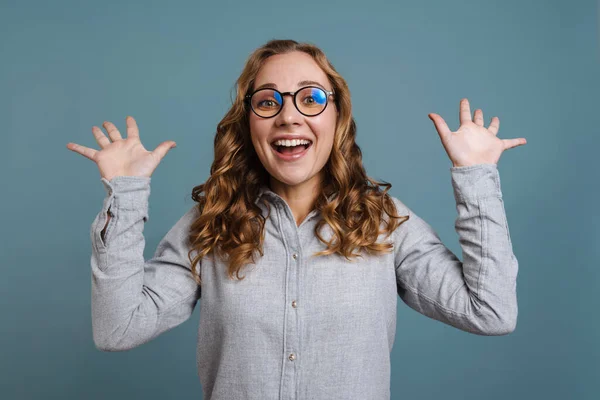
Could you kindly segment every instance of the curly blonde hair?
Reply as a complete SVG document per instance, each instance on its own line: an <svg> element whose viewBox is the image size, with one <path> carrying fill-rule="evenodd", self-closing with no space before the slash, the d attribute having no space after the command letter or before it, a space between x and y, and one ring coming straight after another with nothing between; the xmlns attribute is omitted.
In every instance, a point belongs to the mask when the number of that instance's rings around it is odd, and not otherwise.
<svg viewBox="0 0 600 400"><path fill-rule="evenodd" d="M390 243L375 243L380 233L388 236L410 216L396 216L396 208L393 201L387 193L392 185L386 182L378 182L368 177L362 164L361 150L356 143L356 125L353 117L349 89L346 82L329 61L322 50L310 43L300 43L293 40L270 40L249 56L241 74L236 81L236 96L231 107L218 125L214 141L214 158L207 181L193 188L192 196L200 215L191 225L189 235L190 250L187 255L192 265L192 273L199 286L203 282L195 267L198 262L210 252L228 261L228 278L244 279L239 274L244 265L255 262L255 252L263 256L264 227L266 219L255 202L261 186L268 186L269 175L258 158L251 140L249 124L249 109L243 97L252 91L257 73L267 58L273 55L299 51L309 54L326 74L333 88L335 104L339 112L332 151L325 167L321 195L316 199L315 206L322 216L315 226L315 234L321 242L327 245L326 250L313 254L317 256L337 253L347 258L359 256L362 249L371 254L390 252L394 246ZM326 243L319 231L326 223L332 228L333 238ZM391 219L383 218L383 210ZM381 223L386 227L380 232ZM378 186L386 187L382 192ZM196 256L190 257L195 250Z"/></svg>

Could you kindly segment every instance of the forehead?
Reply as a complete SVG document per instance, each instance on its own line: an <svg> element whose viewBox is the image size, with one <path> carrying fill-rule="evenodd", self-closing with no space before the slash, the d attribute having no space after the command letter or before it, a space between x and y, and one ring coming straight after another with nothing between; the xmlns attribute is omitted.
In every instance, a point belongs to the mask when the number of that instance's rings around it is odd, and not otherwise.
<svg viewBox="0 0 600 400"><path fill-rule="evenodd" d="M267 83L273 83L280 90L294 90L299 82L306 80L313 80L328 88L328 81L327 76L311 56L303 52L293 52L289 53L274 55L265 60L256 77L254 87L258 87Z"/></svg>

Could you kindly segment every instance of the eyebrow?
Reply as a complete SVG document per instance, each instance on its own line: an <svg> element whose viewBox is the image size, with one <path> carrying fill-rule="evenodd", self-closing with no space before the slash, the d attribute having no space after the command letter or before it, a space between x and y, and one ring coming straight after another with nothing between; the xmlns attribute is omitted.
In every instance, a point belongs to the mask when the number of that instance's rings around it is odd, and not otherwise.
<svg viewBox="0 0 600 400"><path fill-rule="evenodd" d="M310 80L304 80L297 83L298 88L299 87L309 85L315 85L320 87L325 90L327 90L323 85L316 81ZM259 86L255 89L254 90L256 91L260 89L267 88L272 88L277 89L277 85L273 83L266 83Z"/></svg>

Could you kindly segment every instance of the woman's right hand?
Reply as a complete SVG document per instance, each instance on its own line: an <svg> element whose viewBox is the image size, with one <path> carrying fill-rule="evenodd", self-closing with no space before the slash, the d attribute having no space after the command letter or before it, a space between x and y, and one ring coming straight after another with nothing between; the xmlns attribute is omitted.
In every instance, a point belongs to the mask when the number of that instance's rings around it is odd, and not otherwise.
<svg viewBox="0 0 600 400"><path fill-rule="evenodd" d="M115 125L107 121L102 124L108 133L110 141L99 127L93 126L92 132L101 150L97 150L73 143L68 143L67 148L86 157L96 163L99 169L101 177L109 181L116 176L133 176L150 177L160 162L171 148L176 147L176 143L172 141L166 141L162 143L153 151L146 151L140 140L138 127L133 117L129 116L126 118L127 130L127 138L123 139Z"/></svg>

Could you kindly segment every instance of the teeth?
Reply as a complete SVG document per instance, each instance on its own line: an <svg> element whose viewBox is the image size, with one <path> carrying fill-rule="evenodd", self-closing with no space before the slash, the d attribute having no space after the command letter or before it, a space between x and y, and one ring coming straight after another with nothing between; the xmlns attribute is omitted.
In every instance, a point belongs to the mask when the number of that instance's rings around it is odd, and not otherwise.
<svg viewBox="0 0 600 400"><path fill-rule="evenodd" d="M299 145L303 145L311 143L309 140L299 139L301 140L278 140L273 143L274 145L278 146L282 146L291 147Z"/></svg>

